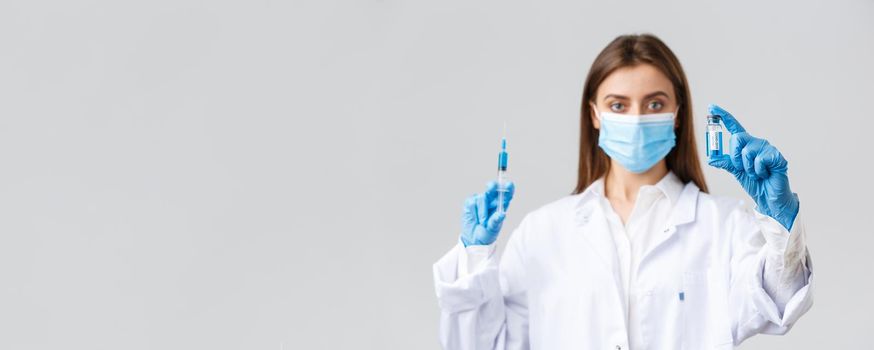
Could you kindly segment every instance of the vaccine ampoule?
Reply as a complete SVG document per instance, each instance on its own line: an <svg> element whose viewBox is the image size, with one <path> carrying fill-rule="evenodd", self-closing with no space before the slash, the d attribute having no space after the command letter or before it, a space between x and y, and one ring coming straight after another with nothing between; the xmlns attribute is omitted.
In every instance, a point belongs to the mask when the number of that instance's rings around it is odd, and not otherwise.
<svg viewBox="0 0 874 350"><path fill-rule="evenodd" d="M721 117L717 115L708 115L707 118L706 135L705 135L707 147L706 150L707 157L715 157L723 155L723 127L721 123Z"/></svg>

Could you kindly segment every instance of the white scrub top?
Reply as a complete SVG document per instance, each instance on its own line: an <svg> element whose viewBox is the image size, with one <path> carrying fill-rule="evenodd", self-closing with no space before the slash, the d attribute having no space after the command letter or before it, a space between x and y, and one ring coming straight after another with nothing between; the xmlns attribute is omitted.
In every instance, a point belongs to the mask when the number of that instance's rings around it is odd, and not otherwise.
<svg viewBox="0 0 874 350"><path fill-rule="evenodd" d="M604 196L603 178L595 182L580 194L566 197L528 214L511 236L500 263L494 254L495 245L465 247L460 243L434 265L434 277L441 314L440 340L445 349L730 349L756 333L784 334L812 304L812 267L804 239L804 228L798 215L790 233L776 220L744 208L741 202L702 193L693 183L684 184L671 172L654 186L643 186L625 226Z"/></svg>

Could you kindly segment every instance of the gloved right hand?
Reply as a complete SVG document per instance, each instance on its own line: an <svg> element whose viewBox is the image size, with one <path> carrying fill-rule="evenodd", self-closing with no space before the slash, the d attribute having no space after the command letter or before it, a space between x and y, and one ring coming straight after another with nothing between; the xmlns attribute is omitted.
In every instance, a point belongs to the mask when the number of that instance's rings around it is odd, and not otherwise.
<svg viewBox="0 0 874 350"><path fill-rule="evenodd" d="M462 227L461 240L465 247L472 245L489 245L496 241L505 217L505 213L513 197L515 186L513 182L507 182L507 191L504 196L504 213L497 213L498 195L498 184L494 181L487 183L486 192L469 196L465 201L462 219Z"/></svg>
<svg viewBox="0 0 874 350"><path fill-rule="evenodd" d="M724 125L731 133L730 143L731 149L730 154L717 157L709 158L708 163L712 166L724 169L736 177L745 190L757 202L756 210L765 215L772 217L790 231L799 211L799 201L797 195L791 191L787 173L788 163L778 149L765 140L750 135L734 116L719 106L712 104L708 107L709 114L721 116Z"/></svg>

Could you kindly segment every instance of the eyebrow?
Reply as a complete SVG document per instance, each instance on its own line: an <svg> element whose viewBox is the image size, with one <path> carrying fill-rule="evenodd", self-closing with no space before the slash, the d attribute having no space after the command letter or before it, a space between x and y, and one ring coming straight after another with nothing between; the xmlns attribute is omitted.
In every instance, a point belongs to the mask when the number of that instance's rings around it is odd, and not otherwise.
<svg viewBox="0 0 874 350"><path fill-rule="evenodd" d="M663 96L666 98L670 97L665 92L661 91L657 91L644 96L644 99L648 99L659 95ZM615 94L609 94L604 97L604 101L612 97L618 99L624 100L628 100L630 99L626 96L619 95Z"/></svg>

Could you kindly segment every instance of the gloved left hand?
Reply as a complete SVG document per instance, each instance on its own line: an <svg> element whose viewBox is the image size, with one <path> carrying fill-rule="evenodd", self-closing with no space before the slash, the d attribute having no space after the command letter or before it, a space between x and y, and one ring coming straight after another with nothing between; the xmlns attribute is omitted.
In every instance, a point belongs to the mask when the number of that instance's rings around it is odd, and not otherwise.
<svg viewBox="0 0 874 350"><path fill-rule="evenodd" d="M743 126L728 112L716 105L712 104L708 106L709 114L720 116L727 130L731 133L729 153L708 159L709 165L719 168L724 169L736 177L746 191L756 202L758 211L775 219L788 230L790 231L799 210L799 201L797 195L791 191L787 173L788 163L779 151L766 140L754 137L746 132Z"/></svg>

